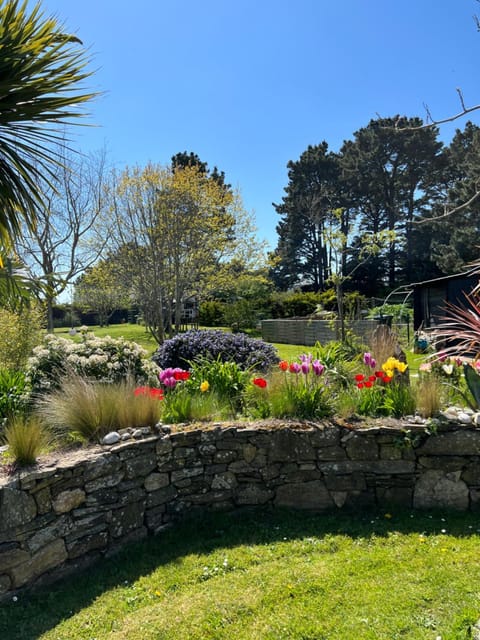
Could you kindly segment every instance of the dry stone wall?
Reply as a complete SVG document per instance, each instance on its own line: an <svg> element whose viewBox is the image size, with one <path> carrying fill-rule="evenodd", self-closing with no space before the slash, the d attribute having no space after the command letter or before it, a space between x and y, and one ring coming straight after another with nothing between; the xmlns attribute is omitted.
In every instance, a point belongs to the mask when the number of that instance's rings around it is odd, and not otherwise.
<svg viewBox="0 0 480 640"><path fill-rule="evenodd" d="M231 509L254 505L267 505L317 510L371 506L417 508L443 508L480 511L480 429L451 425L435 435L428 435L423 428L399 429L383 427L355 430L329 422L324 425L292 425L279 428L256 426L221 426L157 435L108 447L97 447L78 452L75 459L51 466L0 477L0 600L9 597L18 590L37 582L49 580L86 565L132 541L157 533L184 515L210 509Z"/></svg>

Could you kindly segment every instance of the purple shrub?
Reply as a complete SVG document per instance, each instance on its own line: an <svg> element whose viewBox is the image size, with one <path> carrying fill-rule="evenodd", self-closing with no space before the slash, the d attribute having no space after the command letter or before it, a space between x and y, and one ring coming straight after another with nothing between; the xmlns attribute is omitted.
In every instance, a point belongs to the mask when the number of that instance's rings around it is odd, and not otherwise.
<svg viewBox="0 0 480 640"><path fill-rule="evenodd" d="M243 369L254 368L259 371L266 371L279 360L276 348L260 339L255 339L240 333L234 334L224 332L220 330L190 330L165 341L157 350L152 357L153 361L162 369L169 367L180 367L187 368L190 362L201 356L214 360L218 358L224 362L230 361L235 363Z"/></svg>

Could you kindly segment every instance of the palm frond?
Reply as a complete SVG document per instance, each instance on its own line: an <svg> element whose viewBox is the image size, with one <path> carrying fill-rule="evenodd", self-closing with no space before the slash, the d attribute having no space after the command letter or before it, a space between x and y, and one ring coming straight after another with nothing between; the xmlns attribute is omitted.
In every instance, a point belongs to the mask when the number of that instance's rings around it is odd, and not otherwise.
<svg viewBox="0 0 480 640"><path fill-rule="evenodd" d="M66 33L55 18L45 18L38 2L29 13L27 0L0 0L0 240L6 241L21 233L22 221L30 228L34 226L37 208L42 206L42 194L38 186L42 179L48 182L56 166L61 164L60 159L51 148L51 144L60 138L59 130L83 113L79 108L97 94L83 91L81 85L92 73L87 67L89 59L77 37Z"/></svg>

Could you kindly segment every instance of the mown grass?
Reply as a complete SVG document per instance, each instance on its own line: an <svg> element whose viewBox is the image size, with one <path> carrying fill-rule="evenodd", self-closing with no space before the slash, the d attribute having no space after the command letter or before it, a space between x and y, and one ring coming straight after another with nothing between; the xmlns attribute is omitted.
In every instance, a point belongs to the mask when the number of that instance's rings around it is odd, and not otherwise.
<svg viewBox="0 0 480 640"><path fill-rule="evenodd" d="M96 564L95 568L52 587L44 588L0 607L0 638L11 640L104 640L232 640L435 640L457 640L471 638L472 625L480 618L480 524L475 514L433 513L339 513L323 515L287 511L245 511L235 514L214 514L182 524L154 538L132 545L116 556Z"/></svg>
<svg viewBox="0 0 480 640"><path fill-rule="evenodd" d="M106 327L93 326L88 329L92 331L99 337L103 337L109 335L114 338L122 337L140 344L149 354L153 354L158 346L153 338L142 325L125 323ZM291 361L297 359L300 354L309 352L313 348L303 345L272 343L277 349L280 359ZM419 363L426 359L424 356L407 351L406 353L411 373L417 372ZM55 333L64 337L69 337L69 327L56 329ZM78 334L72 339L80 340L80 334Z"/></svg>

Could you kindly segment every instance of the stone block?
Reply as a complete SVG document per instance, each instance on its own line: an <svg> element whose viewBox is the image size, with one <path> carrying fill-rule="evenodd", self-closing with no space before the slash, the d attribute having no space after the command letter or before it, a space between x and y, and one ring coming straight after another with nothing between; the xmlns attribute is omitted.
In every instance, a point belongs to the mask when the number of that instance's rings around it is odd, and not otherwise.
<svg viewBox="0 0 480 640"><path fill-rule="evenodd" d="M85 492L90 493L103 489L114 487L120 483L123 479L125 475L124 470L120 470L112 474L99 477L94 480L90 481L85 484Z"/></svg>
<svg viewBox="0 0 480 640"><path fill-rule="evenodd" d="M249 484L247 485L242 485L238 487L235 496L235 502L239 505L260 505L266 503L273 498L275 492L257 484Z"/></svg>
<svg viewBox="0 0 480 640"><path fill-rule="evenodd" d="M214 458L214 463L221 463L225 464L236 460L238 455L236 451L227 449L223 450L219 450L215 453Z"/></svg>
<svg viewBox="0 0 480 640"><path fill-rule="evenodd" d="M332 445L332 446L317 448L317 456L318 460L326 461L335 460L342 460L347 458L347 455L345 449L338 445Z"/></svg>
<svg viewBox="0 0 480 640"><path fill-rule="evenodd" d="M164 457L171 453L173 449L173 446L169 436L167 436L157 441L156 446L156 455L159 457Z"/></svg>
<svg viewBox="0 0 480 640"><path fill-rule="evenodd" d="M376 460L379 456L379 449L376 440L373 436L366 436L359 434L354 434L345 444L347 455L350 460Z"/></svg>
<svg viewBox="0 0 480 640"><path fill-rule="evenodd" d="M319 480L308 482L286 484L278 487L276 491L275 502L276 506L302 509L317 510L324 510L334 506L333 500L323 481Z"/></svg>
<svg viewBox="0 0 480 640"><path fill-rule="evenodd" d="M3 574L4 575L0 575L0 595L2 595L8 592L11 588L12 584L10 576Z"/></svg>
<svg viewBox="0 0 480 640"><path fill-rule="evenodd" d="M87 535L68 544L66 546L69 559L74 559L83 556L92 551L106 549L108 544L108 534L106 531L102 531Z"/></svg>
<svg viewBox="0 0 480 640"><path fill-rule="evenodd" d="M0 492L0 531L4 531L8 528L15 528L26 524L32 521L37 514L37 506L34 498L25 492L5 487Z"/></svg>
<svg viewBox="0 0 480 640"><path fill-rule="evenodd" d="M146 477L144 482L144 486L147 492L155 491L168 485L170 481L168 473L152 473Z"/></svg>
<svg viewBox="0 0 480 640"><path fill-rule="evenodd" d="M226 471L226 472L215 475L212 481L211 486L212 490L229 490L237 486L237 479L234 473L230 471Z"/></svg>
<svg viewBox="0 0 480 640"><path fill-rule="evenodd" d="M145 502L138 502L129 504L119 509L112 511L112 519L109 527L111 536L114 538L119 538L125 536L131 532L142 527L144 518L145 506Z"/></svg>
<svg viewBox="0 0 480 640"><path fill-rule="evenodd" d="M11 568L29 561L31 555L26 551L19 548L14 548L7 551L0 553L0 573L4 573Z"/></svg>
<svg viewBox="0 0 480 640"><path fill-rule="evenodd" d="M125 461L125 479L131 479L140 477L145 477L157 467L157 459L154 452L150 452L145 455L135 457Z"/></svg>
<svg viewBox="0 0 480 640"><path fill-rule="evenodd" d="M118 456L110 454L105 454L107 455L100 456L88 462L85 467L84 474L84 481L87 483L103 476L114 476L120 470L122 463Z"/></svg>
<svg viewBox="0 0 480 640"><path fill-rule="evenodd" d="M317 456L315 450L309 441L307 435L300 432L285 429L271 432L271 439L270 450L268 456L270 462L306 461L311 460L315 460Z"/></svg>
<svg viewBox="0 0 480 640"><path fill-rule="evenodd" d="M49 512L52 508L50 488L49 487L45 487L37 492L33 494L37 505L37 510L38 514L44 514Z"/></svg>
<svg viewBox="0 0 480 640"><path fill-rule="evenodd" d="M387 507L390 505L400 506L406 508L411 508L413 501L413 489L406 487L376 487L376 499L379 506Z"/></svg>
<svg viewBox="0 0 480 640"><path fill-rule="evenodd" d="M458 456L469 455L480 455L480 429L462 429L456 431L441 433L429 436L427 440L417 450L418 455Z"/></svg>
<svg viewBox="0 0 480 640"><path fill-rule="evenodd" d="M62 492L54 499L52 504L54 512L58 515L60 514L67 513L78 507L85 502L86 495L84 490L78 488L71 490Z"/></svg>
<svg viewBox="0 0 480 640"><path fill-rule="evenodd" d="M44 573L63 564L68 556L63 539L57 539L41 549L25 562L10 569L9 574L12 580L12 587L16 589L25 585L33 581Z"/></svg>
<svg viewBox="0 0 480 640"><path fill-rule="evenodd" d="M176 489L171 485L152 492L147 495L147 508L155 507L159 505L164 504L169 502L176 497L178 493Z"/></svg>
<svg viewBox="0 0 480 640"><path fill-rule="evenodd" d="M27 541L26 546L32 555L56 539L65 537L74 527L71 517L63 515L46 526L39 528L29 540Z"/></svg>

